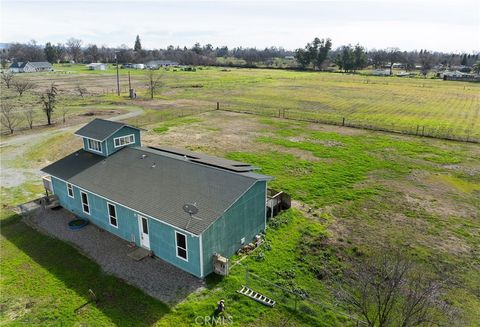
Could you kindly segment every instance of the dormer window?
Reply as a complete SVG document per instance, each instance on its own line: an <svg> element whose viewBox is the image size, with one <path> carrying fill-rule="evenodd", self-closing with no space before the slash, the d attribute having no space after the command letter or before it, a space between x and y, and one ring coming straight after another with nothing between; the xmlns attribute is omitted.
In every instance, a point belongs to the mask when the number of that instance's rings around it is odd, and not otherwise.
<svg viewBox="0 0 480 327"><path fill-rule="evenodd" d="M130 134L130 135L114 138L114 144L115 148L124 146L129 145L135 143L135 139L134 134Z"/></svg>
<svg viewBox="0 0 480 327"><path fill-rule="evenodd" d="M91 139L87 139L87 141L88 149L94 151L98 152L102 152L102 147L101 142L100 142L96 140Z"/></svg>

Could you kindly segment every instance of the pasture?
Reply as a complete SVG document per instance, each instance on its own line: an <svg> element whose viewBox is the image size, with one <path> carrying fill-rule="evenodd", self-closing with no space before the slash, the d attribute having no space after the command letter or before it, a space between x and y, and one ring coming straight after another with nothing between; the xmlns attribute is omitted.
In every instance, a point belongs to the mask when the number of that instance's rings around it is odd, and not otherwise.
<svg viewBox="0 0 480 327"><path fill-rule="evenodd" d="M177 68L169 68L156 71L162 83L153 101L142 101L148 99L146 87L146 71L130 70L132 86L140 97L133 101L126 100L128 88L128 70L120 69L121 98L116 96L116 71L111 67L106 71L90 71L80 65L57 65L55 73L44 74L25 74L18 77L31 79L37 86L35 92L41 92L54 80L64 96L58 107L70 107L69 114L75 114L90 101L91 105L100 106L120 103L127 106L138 105L155 110L161 108L178 106L189 111L215 109L218 101L222 110L252 113L268 116L312 121L412 134L466 140L480 140L480 84L417 78L379 77L349 74L289 71L281 70L198 67L196 71L182 71ZM85 87L91 96L87 102L75 95L76 86ZM39 109L39 104L24 97L21 107L32 106ZM7 96L15 100L15 95L7 92Z"/></svg>
<svg viewBox="0 0 480 327"><path fill-rule="evenodd" d="M333 292L343 273L353 260L361 260L381 248L391 246L399 248L427 272L452 279L445 298L455 308L457 325L471 325L480 319L478 312L480 300L476 292L480 284L477 273L479 240L480 149L479 145L397 135L233 113L215 111L146 125L143 144L175 146L249 162L262 167L262 171L276 177L271 186L289 192L295 201L294 208L271 221L266 235L267 245L233 268L230 276L222 279L212 276L207 279L207 288L199 293L192 294L183 302L170 308L138 292L123 282L102 274L94 263L74 254L75 250L68 245L35 232L4 210L2 224L2 323L85 324L100 320L105 325L130 325L183 326L194 325L196 316L212 316L217 300L224 298L234 326L267 326L283 324L290 326L324 326L355 325L350 308L336 299ZM40 143L27 148L22 163L31 168L38 168L80 146L79 141L68 133L63 132L46 138ZM249 285L275 298L280 304L272 310L234 292L246 281L246 267L250 270ZM8 191L10 205L38 195L25 186L39 184L31 180L16 188L26 193ZM293 301L255 275L288 289L309 295L306 300L298 302L296 311ZM100 303L86 305L78 314L74 310L88 301L88 288L94 288ZM147 310L142 314L126 294L130 294ZM60 256L45 255L54 247ZM8 154L11 148L2 148L2 155ZM82 281L76 285L70 281L78 277ZM42 278L24 280L33 274ZM50 301L58 296L61 301Z"/></svg>
<svg viewBox="0 0 480 327"><path fill-rule="evenodd" d="M69 107L66 124L62 124L58 109L54 126L37 128L2 137L1 242L0 285L2 289L0 319L2 325L40 324L50 325L193 326L197 317L211 316L219 299L224 298L233 326L355 326L358 317L349 305L336 298L335 289L342 284L345 271L355 262L360 262L388 247L399 249L427 274L449 280L444 299L452 309L452 316L439 316L442 325L473 326L480 320L479 274L480 224L480 145L471 143L448 141L285 119L283 114L300 119L314 117L337 124L338 119L358 120L367 124L424 125L434 129L443 126L459 137L480 137L479 85L426 79L380 78L352 75L266 70L203 68L193 72L159 70L162 86L152 101L145 92L145 71L131 71L132 83L139 97L130 101L124 91L120 98L110 92L115 86L114 70L89 72L77 65L57 67L63 73L21 75L35 81L37 88L20 99L8 90L4 94L20 106L25 103L37 106L35 97L54 80L62 91L59 106ZM290 193L294 201L292 209L269 221L265 245L233 267L230 276L223 278L210 276L203 291L192 294L183 302L171 307L147 296L121 280L102 272L96 263L82 256L70 245L41 234L23 223L11 211L12 206L42 195L38 169L80 147L82 143L70 133L94 116L115 117L126 112L125 121L143 128L143 145L169 145L248 162L262 168L262 172L273 176L272 187ZM267 308L234 292L247 282L253 287L278 301L276 308ZM272 282L291 292L306 295L305 299L297 302L285 292L268 285ZM89 94L84 99L73 91L78 84L88 89ZM96 292L99 302L83 306L89 299L89 287ZM122 89L127 86L126 71L120 69ZM40 126L44 119L38 110L35 123ZM232 111L255 112L259 116ZM219 101L221 110L214 110Z"/></svg>

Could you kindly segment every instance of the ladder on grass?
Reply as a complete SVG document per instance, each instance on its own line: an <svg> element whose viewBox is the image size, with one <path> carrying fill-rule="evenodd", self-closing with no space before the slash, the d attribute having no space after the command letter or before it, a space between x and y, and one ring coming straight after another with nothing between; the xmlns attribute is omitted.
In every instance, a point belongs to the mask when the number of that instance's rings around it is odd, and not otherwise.
<svg viewBox="0 0 480 327"><path fill-rule="evenodd" d="M273 300L259 293L254 291L246 286L242 285L242 289L238 291L237 292L246 296L250 298L267 306L272 307L277 303Z"/></svg>

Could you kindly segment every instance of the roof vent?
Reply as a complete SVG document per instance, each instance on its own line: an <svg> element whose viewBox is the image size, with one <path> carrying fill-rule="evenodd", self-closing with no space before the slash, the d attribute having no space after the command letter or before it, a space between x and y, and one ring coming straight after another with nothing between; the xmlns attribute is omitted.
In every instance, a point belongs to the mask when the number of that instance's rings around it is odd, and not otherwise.
<svg viewBox="0 0 480 327"><path fill-rule="evenodd" d="M80 155L78 154L80 153L76 152L75 155L77 157Z"/></svg>
<svg viewBox="0 0 480 327"><path fill-rule="evenodd" d="M184 155L184 160L188 160L188 159L187 155Z"/></svg>
<svg viewBox="0 0 480 327"><path fill-rule="evenodd" d="M156 163L153 163L151 167L151 168L155 168L156 167Z"/></svg>
<svg viewBox="0 0 480 327"><path fill-rule="evenodd" d="M146 154L142 154L141 157L141 159L143 159L147 157L147 155Z"/></svg>

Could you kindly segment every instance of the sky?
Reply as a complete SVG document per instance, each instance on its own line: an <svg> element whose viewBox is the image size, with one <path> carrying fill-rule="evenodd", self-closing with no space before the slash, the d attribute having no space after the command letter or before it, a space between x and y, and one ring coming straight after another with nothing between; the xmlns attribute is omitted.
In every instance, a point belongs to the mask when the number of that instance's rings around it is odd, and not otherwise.
<svg viewBox="0 0 480 327"><path fill-rule="evenodd" d="M382 0L290 1L257 0L229 1L124 1L102 0L93 1L71 0L42 1L0 0L0 42L25 42L36 40L38 44L64 42L71 37L81 39L84 45L91 44L114 46L126 45L133 48L135 36L139 34L144 48L163 48L169 45L190 47L195 43L234 47L238 46L263 48L267 46L281 46L287 49L295 49L303 46L315 37L332 39L334 48L347 44L360 44L368 49L394 47L404 50L426 50L452 52L478 52L480 48L480 1L470 0Z"/></svg>

